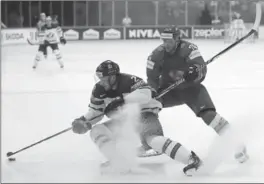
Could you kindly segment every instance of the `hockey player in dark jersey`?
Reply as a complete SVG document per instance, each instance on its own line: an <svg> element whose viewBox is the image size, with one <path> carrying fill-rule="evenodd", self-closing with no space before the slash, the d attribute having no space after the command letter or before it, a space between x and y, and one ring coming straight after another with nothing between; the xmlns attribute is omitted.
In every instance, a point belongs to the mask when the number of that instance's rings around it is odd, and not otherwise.
<svg viewBox="0 0 264 184"><path fill-rule="evenodd" d="M53 15L51 16L52 20L52 24L58 26L59 26L58 17L57 15Z"/></svg>
<svg viewBox="0 0 264 184"><path fill-rule="evenodd" d="M103 165L113 165L117 162L121 162L125 168L120 167L126 171L130 168L126 168L126 160L122 159L127 155L121 155L120 152L129 151L127 150L119 150L116 148L116 144L119 137L118 134L120 129L116 128L124 126L123 116L117 116L118 112L126 105L135 103L139 105L140 109L139 115L140 117L139 123L136 127L139 138L142 144L150 147L156 151L167 155L173 159L178 161L186 165L183 170L185 174L189 175L191 171L196 170L201 164L200 160L194 152L187 149L179 143L163 136L163 131L158 118L158 113L161 109L161 103L153 98L154 92L150 86L140 78L136 76L123 73L120 73L119 65L112 61L108 60L101 63L96 70L96 74L100 81L94 86L90 100L89 111L83 116L74 120L72 124L73 133L83 134L90 130L90 134L92 139L99 149L109 162ZM110 120L100 124L94 125L103 119L104 115L108 116ZM115 166L112 168L116 170Z"/></svg>
<svg viewBox="0 0 264 184"><path fill-rule="evenodd" d="M205 62L198 48L195 44L185 41L180 38L180 32L176 27L172 26L164 29L161 34L162 44L155 49L148 58L147 65L147 78L148 84L159 92L182 78L186 80L177 87L160 98L164 108L185 104L199 117L204 121L204 123L214 129L216 133L220 136L230 131L230 125L228 121L224 119L221 115L217 113L216 109L206 88L202 83L207 73L207 67L205 66ZM240 155L236 157L240 162L245 162L248 158L245 147L236 151Z"/></svg>
<svg viewBox="0 0 264 184"><path fill-rule="evenodd" d="M34 60L34 63L33 68L34 70L37 66L43 55L47 49L47 47L51 47L61 68L65 67L64 66L62 60L61 54L59 50L58 43L61 42L62 44L66 44L66 41L64 37L61 29L58 25L57 23L53 24L52 21L51 17L48 16L46 19L46 23L43 27L43 32L41 40L40 39L41 43L39 46L38 52Z"/></svg>

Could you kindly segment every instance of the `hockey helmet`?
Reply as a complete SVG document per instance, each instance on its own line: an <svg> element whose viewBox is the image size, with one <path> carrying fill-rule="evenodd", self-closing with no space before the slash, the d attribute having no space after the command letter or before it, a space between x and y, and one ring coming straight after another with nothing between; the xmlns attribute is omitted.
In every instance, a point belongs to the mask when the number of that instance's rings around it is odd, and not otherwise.
<svg viewBox="0 0 264 184"><path fill-rule="evenodd" d="M39 14L41 15L39 16L42 21L44 21L46 18L46 14L44 12Z"/></svg>
<svg viewBox="0 0 264 184"><path fill-rule="evenodd" d="M107 60L103 62L96 68L96 74L98 78L101 78L106 76L117 75L120 73L120 69L118 64L110 60Z"/></svg>
<svg viewBox="0 0 264 184"><path fill-rule="evenodd" d="M176 39L176 38L180 39L180 30L175 26L170 26L165 28L164 28L163 32L161 34L160 38L163 39Z"/></svg>

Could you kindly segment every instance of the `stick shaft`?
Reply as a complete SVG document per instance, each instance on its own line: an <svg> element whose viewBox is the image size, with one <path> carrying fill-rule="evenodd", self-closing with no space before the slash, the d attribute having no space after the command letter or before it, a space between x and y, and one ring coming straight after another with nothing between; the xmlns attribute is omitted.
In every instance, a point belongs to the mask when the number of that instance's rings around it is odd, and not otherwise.
<svg viewBox="0 0 264 184"><path fill-rule="evenodd" d="M38 144L40 144L40 143L50 139L66 132L72 129L71 127L66 129L65 129L57 133L43 139L30 145L18 150L14 152L11 152L13 153L7 156L9 157L18 153L25 150L30 148Z"/></svg>

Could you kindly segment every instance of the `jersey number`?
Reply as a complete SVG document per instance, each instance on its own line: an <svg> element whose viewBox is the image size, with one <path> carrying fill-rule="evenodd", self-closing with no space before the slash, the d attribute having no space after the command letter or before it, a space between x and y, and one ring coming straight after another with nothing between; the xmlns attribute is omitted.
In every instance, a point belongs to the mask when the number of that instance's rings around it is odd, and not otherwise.
<svg viewBox="0 0 264 184"><path fill-rule="evenodd" d="M189 44L189 49L194 50L198 50L198 47L196 45L192 44L190 46Z"/></svg>
<svg viewBox="0 0 264 184"><path fill-rule="evenodd" d="M132 76L131 79L135 82L139 81L138 80L138 78L136 76Z"/></svg>

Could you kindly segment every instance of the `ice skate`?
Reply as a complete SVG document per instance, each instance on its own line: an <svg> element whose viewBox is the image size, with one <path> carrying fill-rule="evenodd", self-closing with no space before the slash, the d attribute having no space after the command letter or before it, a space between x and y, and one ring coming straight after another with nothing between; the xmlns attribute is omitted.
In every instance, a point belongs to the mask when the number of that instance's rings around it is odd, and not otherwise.
<svg viewBox="0 0 264 184"><path fill-rule="evenodd" d="M198 156L192 151L191 153L192 155L190 156L189 163L186 167L183 168L183 172L188 176L192 176L202 164L202 162Z"/></svg>
<svg viewBox="0 0 264 184"><path fill-rule="evenodd" d="M249 158L249 156L247 152L246 145L245 147L244 145L240 147L236 152L234 156L236 160L240 163L245 163Z"/></svg>

